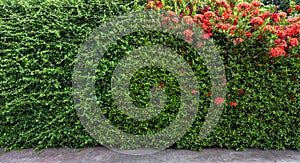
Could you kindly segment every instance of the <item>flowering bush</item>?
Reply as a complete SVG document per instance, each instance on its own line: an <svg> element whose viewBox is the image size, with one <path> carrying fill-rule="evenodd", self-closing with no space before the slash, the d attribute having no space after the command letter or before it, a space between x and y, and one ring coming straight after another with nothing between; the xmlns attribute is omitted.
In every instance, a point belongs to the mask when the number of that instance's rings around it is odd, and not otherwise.
<svg viewBox="0 0 300 163"><path fill-rule="evenodd" d="M300 35L300 16L290 17L288 19L286 12L279 12L279 13L267 11L263 4L257 0L253 0L251 3L235 1L230 4L223 0L213 0L207 1L205 5L201 5L195 1L187 2L179 0L174 2L173 7L166 6L167 9L171 9L169 16L173 18L165 17L162 22L169 27L167 28L174 28L168 22L179 24L179 20L183 20L186 24L199 24L207 34L200 37L207 39L211 37L217 40L223 39L223 37L226 37L226 44L219 44L221 49L229 54L235 51L247 51L264 55L266 49L270 57L291 56L299 57L300 48L298 47L298 43ZM149 1L146 8L159 9L157 10L164 8L165 2L157 0L155 1ZM296 15L300 11L300 7L292 3L291 7L286 11L292 15ZM186 41L190 42L193 40L191 35L192 31L185 31L185 35L187 32L191 34L186 35ZM254 51L253 45L257 47L259 46L258 51ZM177 18L175 14L181 15ZM197 38L201 36L193 36Z"/></svg>
<svg viewBox="0 0 300 163"><path fill-rule="evenodd" d="M254 0L252 2L234 1L230 3L224 0L211 0L201 5L195 1L186 2L179 0L174 0L173 7L166 6L165 1L155 0L157 1L149 1L146 8L159 10L165 8L170 9L167 16L162 19L162 24L166 26L168 29L181 27L181 23L193 25L192 24L199 25L206 32L201 36L195 36L193 32L192 27L188 29L183 29L182 34L186 37L185 42L192 43L194 37L200 37L203 39L207 39L211 38L215 40L222 54L226 56L231 55L236 55L236 53L245 53L256 58L259 56L264 57L266 53L270 57L293 56L299 58L299 54L300 50L299 46L300 28L300 16L287 17L287 12L295 16L300 10L300 6L296 5L292 2L290 8L285 12L275 12L276 5L271 8L272 12L268 11L260 1ZM223 103L222 99L215 99L216 104ZM200 42L196 43L198 48L202 47L204 43ZM230 106L233 106L233 102L230 102Z"/></svg>
<svg viewBox="0 0 300 163"><path fill-rule="evenodd" d="M293 116L299 113L299 90L300 48L299 44L300 30L300 21L299 10L300 6L292 2L290 7L286 12L280 11L276 12L276 6L269 5L267 6L257 0L245 2L238 0L231 0L230 2L223 0L209 0L204 2L196 1L179 0L165 1L156 0L148 2L153 6L147 5L146 9L167 10L168 14L162 19L162 24L169 29L178 29L185 37L186 42L191 43L199 48L205 47L205 43L201 42L195 42L195 38L212 39L218 48L224 63L226 72L226 78L223 84L226 84L228 89L226 97L227 105L223 113L224 119L220 118L219 123L211 137L204 141L195 141L196 143L187 143L198 134L195 129L190 133L189 138L181 140L178 144L179 147L185 147L198 149L198 146L205 146L209 147L213 146L238 148L249 147L270 149L271 148L283 148L288 147L300 149L300 139L288 138L291 135L300 135L294 131L282 131L278 124L287 124L291 130L295 129L290 122L284 122L283 113L288 116ZM198 37L193 30L194 25L199 26L206 32ZM225 100L219 97L212 100L218 105L225 102ZM191 24L190 28L183 29L182 24ZM295 113L286 113L286 109L293 109ZM206 96L211 96L213 92L207 92ZM295 143L287 144L292 139ZM296 121L287 118L295 123Z"/></svg>
<svg viewBox="0 0 300 163"><path fill-rule="evenodd" d="M153 119L142 121L129 117L116 107L111 92L111 78L115 68L124 56L133 50L140 47L158 44L171 49L175 52L182 55L194 71L198 81L199 89L191 90L191 94L202 94L199 103L198 116L186 135L176 143L176 147L201 151L201 147L223 147L239 149L246 148L281 149L290 148L300 150L300 134L299 125L300 105L299 58L291 57L284 57L270 58L266 54L267 62L260 61L254 50L268 52L279 44L285 47L289 45L294 46L288 53L296 57L299 33L283 41L275 34L269 34L272 38L264 38L257 42L254 30L247 29L244 35L236 32L231 21L220 25L217 29L214 18L217 10L211 5L217 3L208 1L202 6L191 3L183 4L186 0L166 2L162 0L149 2L147 8L170 10L168 15L163 20L167 28L176 28L191 42L195 41L196 31L191 28L183 29L180 24L185 23L199 24L208 32L200 36L204 39L213 38L220 48L227 72L222 83L230 86L225 99L229 101L213 132L204 140L198 140L200 130L207 113L209 97L214 97L214 92L209 92L211 86L205 65L198 56L194 49L188 47L186 43L170 34L148 31L142 31L130 34L119 40L109 48L101 61L96 72L95 85L98 101L102 108L98 115L102 112L108 118L110 123L124 132L135 135L147 135L162 131L172 123L178 115L180 96L180 87L176 78L171 72L155 67L142 69L136 72L130 82L130 95L134 103L143 108L149 104L149 93L152 87L156 85L165 90L168 96L165 110ZM12 0L8 1L0 1L1 29L0 46L2 51L0 57L0 105L1 110L0 147L8 150L17 149L59 147L63 146L80 148L88 146L97 146L102 144L91 137L79 120L76 112L72 95L72 74L76 57L79 49L86 40L89 33L111 17L130 11L143 9L138 0L124 1L105 1L101 0L85 1L77 1L71 4L67 1L55 0L50 1L24 0ZM290 15L292 21L298 21L299 7L291 5ZM251 27L252 23L241 23L239 18L234 20L237 29L241 29L240 25ZM264 23L265 32L270 33L277 28L271 23L269 27ZM202 50L207 48L204 41L196 44ZM201 15L208 17L213 16L210 21L202 22ZM216 98L214 102L218 104L224 103L224 99ZM229 3L231 9L240 2L232 0L237 3ZM112 142L118 145L125 139L120 139ZM129 140L124 148L128 148L133 141ZM259 19L254 19L253 23L259 26ZM250 52L242 50L251 45ZM186 73L182 68L178 67L179 73ZM265 12L264 7L260 7L259 12ZM173 137L176 133L170 132L168 136ZM194 23L196 14L200 15ZM163 144L165 140L158 140ZM229 20L231 15L227 14ZM295 27L291 32L296 31Z"/></svg>

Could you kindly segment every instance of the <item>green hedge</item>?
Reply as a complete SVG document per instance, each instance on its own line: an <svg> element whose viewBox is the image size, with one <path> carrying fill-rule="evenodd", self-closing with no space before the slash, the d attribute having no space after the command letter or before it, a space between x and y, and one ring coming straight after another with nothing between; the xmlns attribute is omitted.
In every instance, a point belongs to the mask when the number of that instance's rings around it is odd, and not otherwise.
<svg viewBox="0 0 300 163"><path fill-rule="evenodd" d="M0 62L1 67L0 76L0 88L1 92L0 99L1 112L0 117L0 146L12 148L25 148L36 147L41 148L53 146L63 146L78 147L99 144L86 133L81 125L76 112L73 106L72 87L72 80L73 61L81 45L86 39L90 32L108 19L115 15L119 15L141 7L146 2L117 0L111 1L100 0L80 1L42 1L44 0L20 1L1 1L0 14L0 33L1 37L0 44Z"/></svg>
<svg viewBox="0 0 300 163"><path fill-rule="evenodd" d="M64 146L71 147L83 147L100 145L85 131L80 122L73 104L72 89L72 72L74 65L74 61L79 49L91 31L113 16L144 8L146 1L93 0L79 1L5 1L1 0L0 5L0 25L1 31L0 50L0 111L0 147L11 149L58 147ZM142 32L129 35L120 40L117 45L109 49L105 59L99 66L97 73L98 100L105 105L103 112L118 128L133 134L147 134L159 131L170 123L178 111L179 100L178 91L178 82L171 73L158 68L150 67L140 70L132 80L130 87L132 97L137 105L143 107L149 105L148 92L150 88L161 82L165 82L166 93L170 96L165 112L151 120L142 122L127 118L113 105L109 90L110 80L112 69L125 53L135 48L145 45L163 45L170 48L183 55L188 62L195 63L192 67L198 79L201 99L198 115L192 127L186 135L176 143L173 147L199 150L203 147L222 147L240 149L246 148L281 149L300 149L300 117L300 106L299 102L300 94L299 58L292 57L271 59L267 58L261 58L250 52L236 52L236 54L228 54L224 50L221 54L226 67L226 72L228 83L228 88L226 105L218 124L213 132L203 141L198 140L198 135L208 109L210 98L206 94L210 89L209 77L204 63L195 56L195 50L179 39L169 34L157 32ZM238 101L238 107L230 107L227 101ZM238 94L237 89L242 89L248 94ZM168 82L164 81L168 77Z"/></svg>

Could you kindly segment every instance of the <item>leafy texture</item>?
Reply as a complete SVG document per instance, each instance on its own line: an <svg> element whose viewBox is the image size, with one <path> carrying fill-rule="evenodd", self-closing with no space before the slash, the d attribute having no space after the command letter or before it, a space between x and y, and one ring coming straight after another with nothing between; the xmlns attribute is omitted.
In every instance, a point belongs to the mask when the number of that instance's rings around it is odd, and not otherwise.
<svg viewBox="0 0 300 163"><path fill-rule="evenodd" d="M99 103L103 105L102 113L118 128L131 134L150 134L161 130L171 122L178 111L180 97L177 79L168 71L153 67L147 67L137 72L131 81L130 89L132 98L135 104L141 108L149 106L149 89L154 86L163 86L168 96L165 111L149 121L137 121L127 117L114 106L110 91L110 80L113 69L121 58L129 51L137 47L156 44L168 47L180 54L190 63L198 80L200 93L198 113L196 120L184 137L178 141L174 147L196 150L201 150L202 147L222 147L238 149L249 148L278 149L300 149L300 108L299 57L281 57L270 59L266 54L271 49L265 49L264 43L257 41L234 45L228 41L226 36L222 37L222 33L213 39L219 47L222 58L226 68L227 84L228 89L225 109L214 131L203 141L199 141L199 133L209 106L210 98L209 93L211 85L205 64L187 43L167 33L151 32L146 31L129 35L123 38L109 49L104 59L99 64L96 77L96 85ZM146 1L92 0L81 1L35 0L7 1L1 0L0 5L0 139L0 147L4 147L8 150L13 149L59 147L83 147L100 145L85 131L80 122L73 104L72 91L72 72L75 58L81 45L92 30L113 16L136 10L144 9ZM237 102L237 107L233 103L229 104L229 100ZM257 53L262 53L264 57L257 57ZM300 52L297 48L294 53Z"/></svg>

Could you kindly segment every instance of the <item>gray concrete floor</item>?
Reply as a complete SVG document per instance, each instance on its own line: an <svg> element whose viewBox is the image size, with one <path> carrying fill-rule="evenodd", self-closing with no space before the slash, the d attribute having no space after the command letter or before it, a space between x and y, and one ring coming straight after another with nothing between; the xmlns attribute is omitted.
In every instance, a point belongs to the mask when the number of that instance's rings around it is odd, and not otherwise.
<svg viewBox="0 0 300 163"><path fill-rule="evenodd" d="M18 151L11 151L6 153L2 153L0 157L0 162L3 163L92 163L96 162L105 163L154 163L221 163L227 162L236 163L254 163L258 162L267 163L287 163L285 162L294 163L300 163L300 152L293 150L275 151L277 150L264 150L248 149L245 151L238 151L226 149L213 148L205 149L201 152L182 150L170 149L147 155L133 155L121 154L102 147L96 147L92 148L86 148L81 150L68 148L59 148L57 149L53 148L45 149L36 154L35 149L30 149Z"/></svg>

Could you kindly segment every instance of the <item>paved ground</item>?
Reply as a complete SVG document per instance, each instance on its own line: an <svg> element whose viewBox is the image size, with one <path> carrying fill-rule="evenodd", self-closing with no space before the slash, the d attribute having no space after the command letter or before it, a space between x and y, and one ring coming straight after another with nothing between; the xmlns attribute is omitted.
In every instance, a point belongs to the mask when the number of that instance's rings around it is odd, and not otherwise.
<svg viewBox="0 0 300 163"><path fill-rule="evenodd" d="M249 149L245 151L237 151L233 150L212 148L203 150L203 152L199 152L184 150L180 150L170 149L148 155L128 155L115 152L102 147L97 147L93 148L87 148L82 150L66 148L62 148L56 149L52 148L43 150L39 153L37 153L32 149L17 151L12 151L7 153L3 153L0 157L0 163L53 163L51 162L59 163L93 163L97 162L102 163L122 163L120 162L129 163L202 163L230 162L235 163L250 163L259 162L266 163L270 162L283 163L289 162L300 163L300 152L291 150L279 151L271 150L265 151L261 150Z"/></svg>

